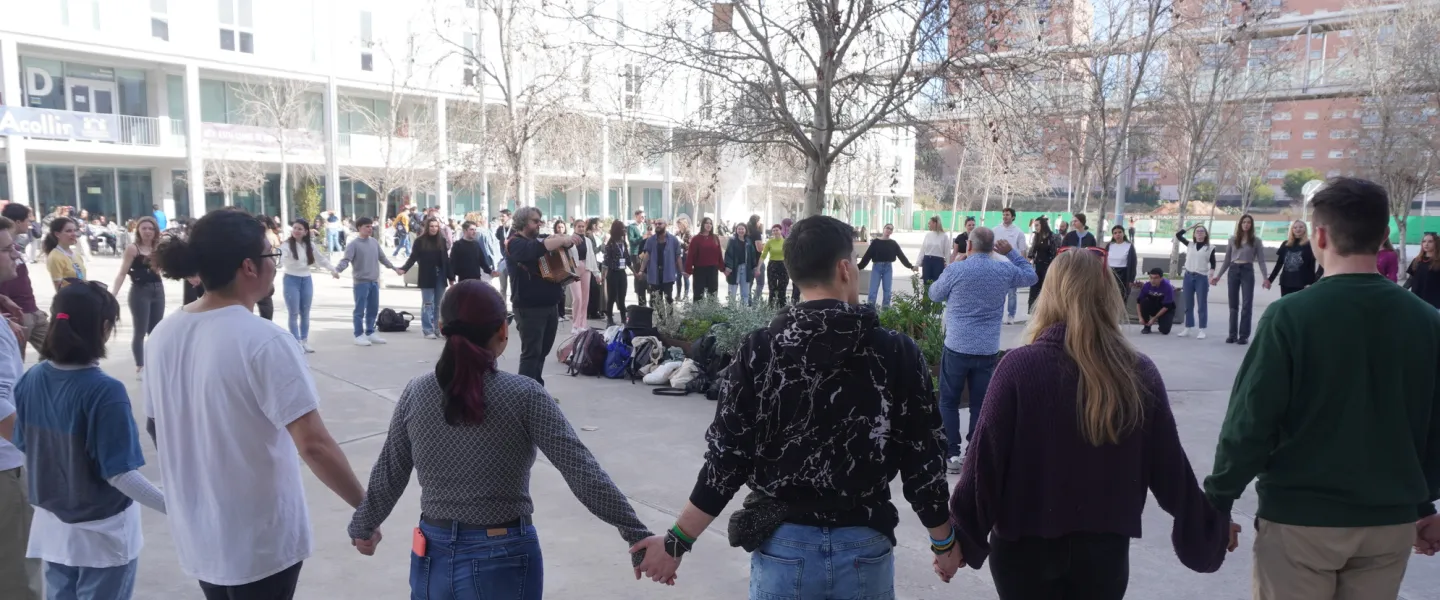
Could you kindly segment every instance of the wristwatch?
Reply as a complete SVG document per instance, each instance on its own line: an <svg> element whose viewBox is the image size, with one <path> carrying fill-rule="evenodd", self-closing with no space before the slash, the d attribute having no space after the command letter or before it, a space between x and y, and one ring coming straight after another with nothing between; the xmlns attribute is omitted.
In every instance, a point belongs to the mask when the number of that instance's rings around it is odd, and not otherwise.
<svg viewBox="0 0 1440 600"><path fill-rule="evenodd" d="M678 537L673 531L667 531L665 538L665 551L672 557L678 559L682 557L685 553L691 550L691 544L686 542Z"/></svg>

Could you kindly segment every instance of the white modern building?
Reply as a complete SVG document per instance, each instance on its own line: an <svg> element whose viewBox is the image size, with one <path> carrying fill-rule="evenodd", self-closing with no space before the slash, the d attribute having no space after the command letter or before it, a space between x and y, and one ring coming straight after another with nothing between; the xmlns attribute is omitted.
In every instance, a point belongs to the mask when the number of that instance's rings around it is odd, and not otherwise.
<svg viewBox="0 0 1440 600"><path fill-rule="evenodd" d="M69 205L123 222L163 206L171 216L195 216L227 204L266 214L298 214L293 192L281 195L281 169L286 164L291 191L303 180L317 183L325 207L349 216L389 215L406 199L455 214L495 210L527 196L549 216L621 216L642 205L651 216L712 211L724 215L766 211L760 185L777 185L748 164L712 164L719 186L685 185L686 166L675 156L627 147L630 138L666 139L702 92L698 79L671 73L641 87L643 66L575 43L585 28L534 12L541 3L504 0L526 23L518 26L493 9L499 0L424 0L414 3L350 0L0 0L10 18L0 24L0 201L23 202L44 213ZM913 194L913 132L890 131L874 145L892 167L884 184L867 192L904 208ZM525 174L514 187L505 150L507 123L523 123L534 134L523 143ZM625 17L625 0L589 1L585 9ZM481 137L478 83L485 93L488 124ZM536 118L542 105L567 119ZM277 88L290 95L289 101L274 101Z"/></svg>

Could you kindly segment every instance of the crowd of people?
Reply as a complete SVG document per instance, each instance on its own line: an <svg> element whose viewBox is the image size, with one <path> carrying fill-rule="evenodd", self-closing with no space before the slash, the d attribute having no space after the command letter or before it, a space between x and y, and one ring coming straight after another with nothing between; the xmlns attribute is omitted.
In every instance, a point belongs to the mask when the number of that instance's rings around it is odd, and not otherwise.
<svg viewBox="0 0 1440 600"><path fill-rule="evenodd" d="M1211 474L1199 483L1183 448L1160 369L1134 347L1121 326L1137 265L1128 232L1116 226L1102 248L1078 214L1061 235L1039 218L1027 242L1008 207L1000 227L966 226L953 240L932 221L919 261L931 300L944 304L945 335L938 395L917 342L880 324L892 262L910 265L887 225L860 255L852 226L822 215L765 227L758 216L721 234L707 217L692 231L688 219L615 221L602 245L600 220L550 221L534 206L458 224L403 213L406 259L398 268L367 217L342 242L303 219L281 236L281 222L231 209L214 210L175 233L148 216L139 220L112 287L89 280L75 222L60 216L45 226L46 267L57 289L50 313L38 309L18 237L30 231L30 209L13 203L0 211L0 304L16 342L0 346L0 597L125 600L133 596L143 508L164 515L183 571L208 599L292 598L313 541L300 464L355 510L346 530L357 552L374 555L383 525L416 474L422 515L411 536L411 588L416 597L453 598L458 587L528 599L543 598L544 564L529 483L537 451L545 454L589 512L616 529L631 553L635 577L673 585L683 559L742 489L751 488L729 523L729 543L751 552L751 598L894 597L899 515L889 492L894 477L925 529L937 578L949 583L961 567L989 568L1000 599L1122 598L1129 584L1129 553L1148 494L1174 519L1170 538L1180 564L1199 573L1216 572L1240 540L1232 505L1258 477L1253 594L1262 599L1395 598L1411 552L1440 553L1440 379L1440 265L1434 233L1406 270L1412 294L1393 282L1398 264L1386 271L1389 203L1385 190L1368 181L1338 177L1313 198L1314 231L1294 225L1263 285L1280 284L1284 296L1250 327L1255 266L1265 275L1265 250L1244 218L1219 269L1205 228L1184 229L1186 326L1205 336L1205 290L1228 273L1233 341L1252 344L1235 378ZM620 309L630 279L651 306L685 294L715 298L721 272L742 302L760 302L766 280L772 305L790 304L769 326L748 334L724 374L703 464L677 521L660 535L650 531L565 418L541 376L570 294L576 327L589 327L591 286L605 286L602 312ZM380 454L364 486L327 429L307 361L313 271L352 272L356 345L384 344L375 329L381 266L403 276L417 269L423 336L443 340L435 368L410 380L397 404ZM145 429L158 452L161 487L142 476L142 439L125 386L98 367L121 314L117 296L127 281ZM1152 270L1138 288L1139 319L1166 334L1178 293L1162 271ZM1017 318L1016 289L1032 289L1023 346L1001 353L1002 328ZM267 326L263 308L281 274L290 327ZM162 277L190 282L197 296L165 315ZM521 344L516 374L498 369L514 326ZM872 262L869 303L860 303L860 270ZM552 276L556 257L568 257L574 280ZM42 360L25 370L26 343Z"/></svg>

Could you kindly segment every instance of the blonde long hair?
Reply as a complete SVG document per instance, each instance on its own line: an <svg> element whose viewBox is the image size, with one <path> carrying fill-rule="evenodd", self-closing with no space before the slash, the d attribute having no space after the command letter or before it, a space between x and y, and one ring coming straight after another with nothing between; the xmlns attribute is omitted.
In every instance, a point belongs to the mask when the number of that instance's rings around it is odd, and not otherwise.
<svg viewBox="0 0 1440 600"><path fill-rule="evenodd" d="M1055 324L1065 324L1064 350L1078 367L1080 379L1076 397L1079 426L1083 437L1093 445L1118 444L1123 436L1141 425L1144 415L1142 387L1136 372L1139 356L1122 333L1119 325L1125 309L1114 287L1114 280L1100 254L1087 250L1062 252L1049 267L1044 293L1039 298L1024 338L1029 344L1044 330Z"/></svg>
<svg viewBox="0 0 1440 600"><path fill-rule="evenodd" d="M1309 243L1308 236L1308 228L1304 222L1298 219L1293 221L1289 229L1287 238L1286 245L1293 248ZM1294 232L1294 227L1296 223L1300 224L1304 232L1297 238Z"/></svg>

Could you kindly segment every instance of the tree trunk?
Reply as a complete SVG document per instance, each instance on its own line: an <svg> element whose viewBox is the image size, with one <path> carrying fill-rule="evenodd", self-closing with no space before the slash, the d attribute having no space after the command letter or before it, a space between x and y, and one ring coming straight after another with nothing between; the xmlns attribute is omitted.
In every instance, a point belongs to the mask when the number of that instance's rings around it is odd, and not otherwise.
<svg viewBox="0 0 1440 600"><path fill-rule="evenodd" d="M279 209L279 215L282 222L287 222L291 219L288 210L288 163L285 153L282 148L281 157Z"/></svg>
<svg viewBox="0 0 1440 600"><path fill-rule="evenodd" d="M806 168L806 185L804 211L802 217L820 215L824 213L826 203L825 196L830 174L830 165L816 157L808 157Z"/></svg>

